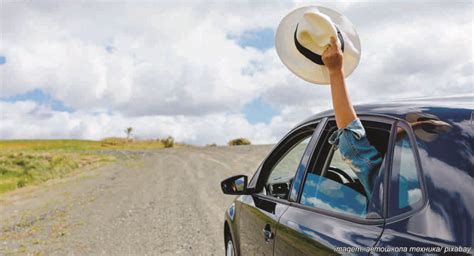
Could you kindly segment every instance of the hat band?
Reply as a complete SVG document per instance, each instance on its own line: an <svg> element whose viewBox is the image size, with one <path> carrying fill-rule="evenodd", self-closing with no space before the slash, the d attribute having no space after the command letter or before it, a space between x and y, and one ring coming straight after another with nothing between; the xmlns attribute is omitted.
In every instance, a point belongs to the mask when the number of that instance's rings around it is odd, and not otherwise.
<svg viewBox="0 0 474 256"><path fill-rule="evenodd" d="M294 39L295 45L298 51L305 57L311 61L319 65L325 65L320 54L317 54L308 49L299 43L297 39L297 33L298 25L300 24L297 24L294 35ZM344 40L340 31L336 25L335 26L335 27L337 31L337 35L341 43L341 51L344 52Z"/></svg>

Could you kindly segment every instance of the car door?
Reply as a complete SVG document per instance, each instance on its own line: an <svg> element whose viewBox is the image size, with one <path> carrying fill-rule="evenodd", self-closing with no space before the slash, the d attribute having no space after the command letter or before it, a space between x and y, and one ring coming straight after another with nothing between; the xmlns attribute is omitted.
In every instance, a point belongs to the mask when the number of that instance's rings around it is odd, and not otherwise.
<svg viewBox="0 0 474 256"><path fill-rule="evenodd" d="M281 215L285 212L289 205L288 197L290 189L294 180L295 174L304 161L304 157L310 147L316 145L313 136L318 131L316 128L319 122L314 122L299 127L290 132L272 151L262 164L257 173L249 183L249 189L253 190L254 194L241 196L238 200L240 204L240 208L238 221L240 246L240 255L273 255L273 251L274 239L276 235L275 228Z"/></svg>
<svg viewBox="0 0 474 256"><path fill-rule="evenodd" d="M380 248L397 248L396 254L401 255L428 255L443 254L444 250L448 250L453 247L457 249L466 244L458 244L452 231L453 223L447 216L446 211L433 211L437 206L433 201L429 206L425 181L422 171L417 141L408 124L397 122L398 135L394 137L394 148L391 162L388 211L384 232L376 246ZM452 203L454 209L449 209L449 212L455 212L462 208L457 200ZM462 224L467 226L463 229L465 234L472 233L467 220ZM467 253L446 251L456 255L470 255ZM446 172L450 170L444 165L440 171ZM462 218L462 214L457 214L456 218ZM451 141L447 144L446 148L452 145ZM441 197L446 197L446 191ZM430 171L437 171L433 167ZM448 205L449 201L444 203Z"/></svg>
<svg viewBox="0 0 474 256"><path fill-rule="evenodd" d="M293 199L290 205L280 218L275 242L274 255L325 255L344 254L368 254L367 249L375 245L382 233L384 225L384 187L386 176L386 162L384 161L380 169L375 171L373 177L373 192L370 198L366 195L362 186L357 177L350 167L341 160L339 149L328 143L329 136L337 129L334 120L329 120L315 148L305 173L305 177L296 196L290 195ZM389 154L389 140L394 121L386 117L360 117L365 128L370 142L378 149L382 156Z"/></svg>

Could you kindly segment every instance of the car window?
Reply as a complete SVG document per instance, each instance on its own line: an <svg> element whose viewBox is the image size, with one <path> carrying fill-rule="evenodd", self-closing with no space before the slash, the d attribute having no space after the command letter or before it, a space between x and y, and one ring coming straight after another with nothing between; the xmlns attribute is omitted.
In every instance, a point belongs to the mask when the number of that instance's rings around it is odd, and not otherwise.
<svg viewBox="0 0 474 256"><path fill-rule="evenodd" d="M357 178L357 177L348 164L345 163L342 159L342 157L339 149L336 150L335 149L331 160L331 161L329 165L329 170L340 170L347 175L353 178Z"/></svg>
<svg viewBox="0 0 474 256"><path fill-rule="evenodd" d="M333 154L329 157L330 162L321 176L315 173L308 173L304 186L300 203L313 207L321 208L339 213L343 213L360 216L366 216L368 200L364 192L361 184L359 183L356 175L346 163L342 161L339 149L332 148Z"/></svg>
<svg viewBox="0 0 474 256"><path fill-rule="evenodd" d="M394 216L412 210L422 203L422 193L418 170L416 162L415 153L414 149L411 143L407 132L401 127L398 130L397 137L394 149L392 164L391 187L395 188L391 190L389 215Z"/></svg>
<svg viewBox="0 0 474 256"><path fill-rule="evenodd" d="M283 199L288 199L289 189L301 161L302 157L311 138L312 132L308 132L294 144L286 152L273 167L268 178L264 188L264 193L268 195Z"/></svg>
<svg viewBox="0 0 474 256"><path fill-rule="evenodd" d="M317 146L319 153L310 163L299 201L303 205L327 210L338 213L365 218L381 218L383 214L382 201L383 203L383 184L384 168L380 168L372 171L369 177L369 181L372 187L372 197L367 196L363 186L354 172L348 162L343 161L339 148L333 145L328 142L329 136L337 129L335 123L329 123L321 138ZM363 122L369 141L379 152L384 157L390 136L391 125L374 122ZM384 161L381 166L384 166Z"/></svg>

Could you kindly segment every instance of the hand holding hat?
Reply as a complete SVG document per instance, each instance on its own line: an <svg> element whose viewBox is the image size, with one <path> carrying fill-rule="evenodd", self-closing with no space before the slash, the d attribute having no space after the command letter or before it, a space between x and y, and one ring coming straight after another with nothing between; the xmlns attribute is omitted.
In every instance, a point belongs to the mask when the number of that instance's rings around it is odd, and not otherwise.
<svg viewBox="0 0 474 256"><path fill-rule="evenodd" d="M322 56L322 60L327 68L330 74L336 72L343 72L343 54L340 48L340 46L338 42L335 37L331 37L330 40L330 44L324 52Z"/></svg>

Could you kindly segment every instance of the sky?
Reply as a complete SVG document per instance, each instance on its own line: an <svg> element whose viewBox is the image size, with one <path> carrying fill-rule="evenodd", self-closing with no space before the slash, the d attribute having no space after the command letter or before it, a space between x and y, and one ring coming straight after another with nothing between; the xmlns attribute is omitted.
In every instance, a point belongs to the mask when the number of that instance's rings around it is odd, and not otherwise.
<svg viewBox="0 0 474 256"><path fill-rule="evenodd" d="M295 125L313 114L331 108L329 86L310 84L292 74L280 61L274 47L274 33L281 19L293 9L312 4L328 7L342 13L352 21L359 34L362 47L362 56L359 66L346 81L353 103L358 104L413 97L427 97L473 93L473 5L471 1L423 1L359 2L227 1L14 1L2 0L0 8L1 39L0 44L0 139L99 139L116 136L125 137L124 128L133 126L136 139L150 139L172 136L178 141L198 145L215 143L224 144L235 137L247 137L255 144L276 142Z"/></svg>

